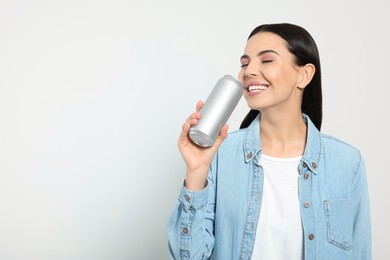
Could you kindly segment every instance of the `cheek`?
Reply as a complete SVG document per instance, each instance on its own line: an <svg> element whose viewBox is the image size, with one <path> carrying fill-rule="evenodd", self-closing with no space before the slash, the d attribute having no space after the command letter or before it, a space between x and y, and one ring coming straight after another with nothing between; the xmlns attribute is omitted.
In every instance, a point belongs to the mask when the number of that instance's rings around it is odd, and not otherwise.
<svg viewBox="0 0 390 260"><path fill-rule="evenodd" d="M263 75L267 81L272 82L270 83L274 82L276 83L281 78L281 73L280 69L270 68L267 68L263 69Z"/></svg>
<svg viewBox="0 0 390 260"><path fill-rule="evenodd" d="M245 100L247 105L252 109L254 106L252 103L257 101L253 99L249 99L248 92L244 92L243 96Z"/></svg>
<svg viewBox="0 0 390 260"><path fill-rule="evenodd" d="M264 73L264 77L274 85L283 85L287 84L290 85L288 83L293 81L294 80L293 78L294 72L284 67L272 67L274 68L269 67L263 71Z"/></svg>

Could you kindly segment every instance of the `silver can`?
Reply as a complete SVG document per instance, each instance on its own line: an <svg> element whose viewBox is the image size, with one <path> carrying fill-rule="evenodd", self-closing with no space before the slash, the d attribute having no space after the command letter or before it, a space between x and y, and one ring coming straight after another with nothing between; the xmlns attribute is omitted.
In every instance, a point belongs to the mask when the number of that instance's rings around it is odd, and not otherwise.
<svg viewBox="0 0 390 260"><path fill-rule="evenodd" d="M230 75L226 75L219 79L204 103L204 104L200 111L201 115L201 118L198 123L190 128L189 136L192 141L199 146L204 147L209 147L213 145L218 137L222 127L225 125L239 101L243 93L242 84L239 80Z"/></svg>

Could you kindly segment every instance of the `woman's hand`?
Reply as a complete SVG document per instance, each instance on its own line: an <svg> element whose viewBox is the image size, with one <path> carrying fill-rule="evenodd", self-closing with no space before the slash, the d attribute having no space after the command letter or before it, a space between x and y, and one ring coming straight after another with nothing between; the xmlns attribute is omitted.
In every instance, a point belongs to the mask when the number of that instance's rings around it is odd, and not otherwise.
<svg viewBox="0 0 390 260"><path fill-rule="evenodd" d="M205 186L209 168L213 158L216 152L223 141L227 136L228 126L224 125L214 145L208 148L204 148L197 145L191 141L188 135L190 127L197 124L201 117L200 110L203 105L203 101L198 101L196 108L196 112L190 115L187 119L182 128L182 131L179 138L178 145L179 149L187 167L186 176L186 188L192 190L199 190L204 188Z"/></svg>

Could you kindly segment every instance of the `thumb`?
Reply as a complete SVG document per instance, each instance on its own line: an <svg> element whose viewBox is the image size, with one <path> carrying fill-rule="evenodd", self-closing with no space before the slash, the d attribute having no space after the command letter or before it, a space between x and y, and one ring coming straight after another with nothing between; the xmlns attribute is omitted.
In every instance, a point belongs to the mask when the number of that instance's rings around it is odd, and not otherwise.
<svg viewBox="0 0 390 260"><path fill-rule="evenodd" d="M218 148L226 138L228 135L228 131L229 127L226 123L222 128L220 132L220 134L217 139L215 143L215 146Z"/></svg>

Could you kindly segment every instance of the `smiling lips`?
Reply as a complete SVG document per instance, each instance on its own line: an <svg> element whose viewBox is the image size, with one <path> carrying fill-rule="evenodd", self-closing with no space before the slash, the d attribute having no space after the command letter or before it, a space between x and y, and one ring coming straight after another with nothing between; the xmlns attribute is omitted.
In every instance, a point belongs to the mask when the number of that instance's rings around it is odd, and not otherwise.
<svg viewBox="0 0 390 260"><path fill-rule="evenodd" d="M263 85L263 84L261 85L249 85L247 88L247 90L249 93L254 92L261 92L265 90L270 86L266 85Z"/></svg>

